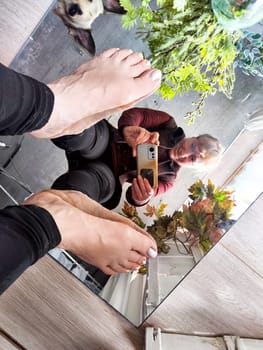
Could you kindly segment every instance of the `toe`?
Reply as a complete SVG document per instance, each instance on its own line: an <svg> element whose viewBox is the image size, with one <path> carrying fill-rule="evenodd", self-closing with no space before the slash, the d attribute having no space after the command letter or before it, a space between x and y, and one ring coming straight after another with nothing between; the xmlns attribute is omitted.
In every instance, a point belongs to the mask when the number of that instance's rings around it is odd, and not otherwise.
<svg viewBox="0 0 263 350"><path fill-rule="evenodd" d="M134 235L133 238L132 246L132 250L140 255L140 258L135 261L129 258L130 261L140 263L140 264L144 262L146 256L147 257L153 257L153 255L149 254L149 251L153 252L157 252L157 247L156 243L152 237L150 236L138 233L138 235Z"/></svg>
<svg viewBox="0 0 263 350"><path fill-rule="evenodd" d="M130 263L134 265L135 267L135 265L140 266L144 264L146 260L146 256L144 256L135 251L131 251L129 254L128 258L129 262Z"/></svg>
<svg viewBox="0 0 263 350"><path fill-rule="evenodd" d="M134 52L130 49L122 49L120 50L115 52L111 57L112 58L113 58L118 62L120 62L124 60L130 56Z"/></svg>
<svg viewBox="0 0 263 350"><path fill-rule="evenodd" d="M138 63L131 66L130 68L130 72L129 72L132 77L138 77L144 73L145 73L151 70L151 66L147 60L143 60Z"/></svg>
<svg viewBox="0 0 263 350"><path fill-rule="evenodd" d="M130 66L135 65L139 63L144 60L143 55L142 53L138 52L133 52L125 58L125 60Z"/></svg>
<svg viewBox="0 0 263 350"><path fill-rule="evenodd" d="M100 57L105 58L111 57L121 49L118 48L111 48L107 50L100 54Z"/></svg>
<svg viewBox="0 0 263 350"><path fill-rule="evenodd" d="M161 71L153 69L143 72L141 75L135 79L137 89L138 99L137 97L137 102L139 102L149 96L160 87L161 83L161 78L162 76ZM140 98L139 96L140 93Z"/></svg>

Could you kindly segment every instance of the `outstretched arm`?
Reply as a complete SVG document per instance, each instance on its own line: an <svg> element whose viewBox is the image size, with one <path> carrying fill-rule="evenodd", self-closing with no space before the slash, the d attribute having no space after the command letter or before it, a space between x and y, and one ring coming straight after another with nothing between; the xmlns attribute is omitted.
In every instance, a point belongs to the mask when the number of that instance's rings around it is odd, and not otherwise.
<svg viewBox="0 0 263 350"><path fill-rule="evenodd" d="M133 108L123 112L118 122L119 132L120 134L129 145L132 149L133 156L136 157L136 145L144 143L150 143L154 144L159 145L159 135L158 130L166 128L173 128L177 126L173 118L168 114L164 112L156 110L145 108Z"/></svg>
<svg viewBox="0 0 263 350"><path fill-rule="evenodd" d="M132 108L127 110L123 112L118 122L118 127L121 133L123 128L127 126L138 126L147 129L152 130L150 129L157 130L162 128L166 128L177 127L174 118L167 113L162 111L145 108L137 108Z"/></svg>

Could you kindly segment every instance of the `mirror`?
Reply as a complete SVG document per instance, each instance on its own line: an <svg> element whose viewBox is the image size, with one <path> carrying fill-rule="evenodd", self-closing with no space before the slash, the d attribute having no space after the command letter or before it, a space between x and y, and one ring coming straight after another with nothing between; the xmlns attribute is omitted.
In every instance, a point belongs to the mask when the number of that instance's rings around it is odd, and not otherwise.
<svg viewBox="0 0 263 350"><path fill-rule="evenodd" d="M215 185L222 185L225 181L244 160L241 155L241 161L233 168L231 159L237 161L240 150L249 152L250 147L255 148L262 138L262 130L244 131L244 126L248 116L263 107L262 102L263 85L262 80L244 75L241 71L237 71L236 83L231 101L219 93L207 99L203 116L190 126L186 125L183 116L192 108L191 104L196 95L192 94L182 97L178 96L169 102L165 101L158 95L151 96L141 103L140 106L161 110L173 115L178 125L183 127L187 137L208 133L219 139L225 148L225 154L230 154L230 161L221 163L215 172L216 175L222 175L222 179L214 180ZM147 275L122 274L121 279L112 278L101 281L96 278L96 273L87 270L85 265L75 257L64 251L54 250L50 254L96 293L101 295L134 324L139 325L165 297L165 293L170 292L193 267L195 262L201 257L193 253L190 259L186 257L185 269L180 272L178 276L173 275L167 286L162 287L160 281L152 280L150 276L157 276L156 267L157 260L149 262ZM58 17L50 11L28 41L11 65L12 68L46 82L51 81L70 72L80 64L90 58L86 53L80 51L69 36L66 29ZM32 192L49 187L57 177L65 172L67 167L65 156L63 151L57 148L48 140L36 140L29 136L25 136L20 151L28 155L22 159L17 153L7 170L29 186ZM93 31L99 53L110 47L129 47L140 52L146 49L141 41L135 39L134 32L121 29L119 16L115 15L100 16L94 24ZM155 199L152 204L156 204L161 199L168 204L167 213L171 213L181 205L187 199L189 186L199 177L205 178L212 177L212 173L198 174L189 169L181 169L174 188L160 198ZM246 132L248 139L238 147L232 147ZM161 295L156 292L156 282L161 290ZM248 140L260 140L251 146ZM235 189L235 183L229 183L230 188ZM136 290L135 294L130 293L131 287ZM116 119L112 117L109 122L115 123ZM159 272L166 266L161 264ZM168 256L164 257L170 265ZM120 211L122 204L115 210ZM33 147L35 154L30 154ZM41 163L35 159L41 159ZM120 292L114 295L114 291Z"/></svg>

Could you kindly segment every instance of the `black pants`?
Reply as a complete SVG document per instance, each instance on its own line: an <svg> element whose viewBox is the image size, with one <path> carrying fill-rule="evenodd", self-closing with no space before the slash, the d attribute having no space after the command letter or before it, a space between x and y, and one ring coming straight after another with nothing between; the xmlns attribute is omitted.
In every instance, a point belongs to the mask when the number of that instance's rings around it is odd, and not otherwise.
<svg viewBox="0 0 263 350"><path fill-rule="evenodd" d="M80 191L87 195L91 198L109 209L115 208L119 202L121 194L121 186L118 179L114 176L111 165L110 139L111 127L104 119L90 128L77 135L70 135L57 138L52 140L55 145L65 150L69 166L68 172L60 176L53 184L52 188L61 190L70 189Z"/></svg>
<svg viewBox="0 0 263 350"><path fill-rule="evenodd" d="M79 134L60 137L52 140L55 145L65 150L69 168L68 172L62 175L53 183L52 188L62 190L77 190L87 195L91 198L109 209L115 208L119 202L121 194L121 186L117 178L117 181L111 169L110 137L111 131L111 126L104 120ZM96 267L83 261L79 257L73 256L93 278L103 287L106 283L109 277Z"/></svg>

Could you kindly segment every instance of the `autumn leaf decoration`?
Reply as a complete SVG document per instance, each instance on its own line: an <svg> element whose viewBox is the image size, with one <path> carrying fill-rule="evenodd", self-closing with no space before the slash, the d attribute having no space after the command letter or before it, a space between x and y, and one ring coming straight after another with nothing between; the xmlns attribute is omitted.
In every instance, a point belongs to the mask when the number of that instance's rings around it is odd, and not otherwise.
<svg viewBox="0 0 263 350"><path fill-rule="evenodd" d="M219 187L216 187L209 179L206 186L201 180L198 180L188 189L190 193L189 198L190 199L189 203L182 206L182 215L180 223L181 227L188 230L192 237L194 243L199 243L203 248L206 251L219 240L222 234L218 227L220 223L225 222L230 218L231 210L235 204L233 199L231 199L232 191L224 190Z"/></svg>
<svg viewBox="0 0 263 350"><path fill-rule="evenodd" d="M181 209L176 211L171 215L165 215L166 204L162 202L156 207L148 204L146 210L143 214L154 219L152 225L147 226L146 230L150 233L157 242L158 252L168 253L171 246L166 242L172 238L176 243L187 243L179 241L178 232L185 232L187 237L187 242L190 246L199 244L206 253L221 237L222 233L219 226L229 220L233 206L235 205L235 201L231 197L234 191L225 190L214 185L210 179L205 185L199 178L189 189L188 202L182 205ZM145 228L146 225L139 215L136 208L125 202L122 211L124 215L128 217L141 227Z"/></svg>
<svg viewBox="0 0 263 350"><path fill-rule="evenodd" d="M139 227L144 228L145 228L146 224L143 221L138 214L136 207L129 205L127 201L124 201L124 205L122 209L122 214L130 219L138 225Z"/></svg>

